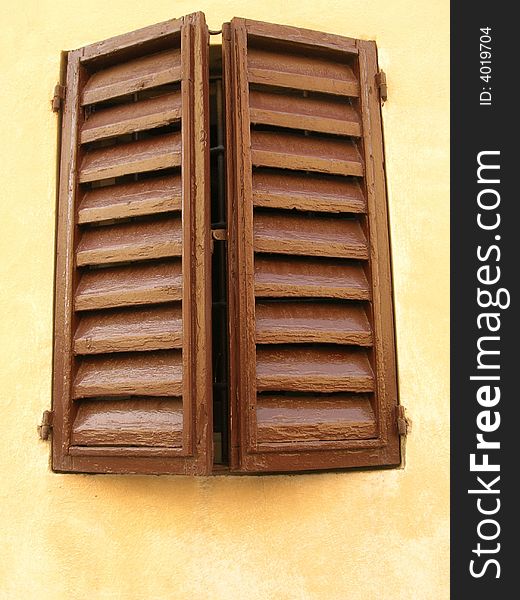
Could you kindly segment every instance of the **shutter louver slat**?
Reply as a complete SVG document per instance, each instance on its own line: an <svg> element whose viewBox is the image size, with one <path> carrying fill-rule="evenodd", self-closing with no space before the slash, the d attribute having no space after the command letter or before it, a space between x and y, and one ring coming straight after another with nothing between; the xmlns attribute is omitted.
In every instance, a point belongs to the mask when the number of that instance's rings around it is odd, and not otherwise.
<svg viewBox="0 0 520 600"><path fill-rule="evenodd" d="M157 264L153 263L142 265L90 270L85 272L81 278L77 290L75 300L75 307L78 311L168 302L182 300L182 274L180 261L162 261Z"/></svg>
<svg viewBox="0 0 520 600"><path fill-rule="evenodd" d="M146 398L135 400L111 400L91 401L80 406L74 425L72 436L72 444L82 446L119 446L126 445L133 446L180 447L182 443L183 415L181 399Z"/></svg>
<svg viewBox="0 0 520 600"><path fill-rule="evenodd" d="M257 213L254 223L254 247L256 252L261 252L311 256L338 257L357 259L368 259L367 243L359 223L353 220L333 218L328 218L321 216L300 216L292 214L262 213Z"/></svg>
<svg viewBox="0 0 520 600"><path fill-rule="evenodd" d="M251 136L252 160L254 166L283 168L288 169L313 171L331 174L363 176L363 165L360 155L352 142L344 142L334 139L319 139L302 134L290 132L280 132L252 131Z"/></svg>
<svg viewBox="0 0 520 600"><path fill-rule="evenodd" d="M227 91L226 106L234 152L228 163L231 182L227 213L233 215L228 236L231 252L230 317L239 327L231 336L232 376L232 426L236 429L232 442L232 469L239 471L286 471L399 463L398 437L392 417L396 401L393 331L387 327L384 342L375 309L381 306L380 295L391 309L390 271L382 287L377 286L378 256L383 260L380 273L388 267L388 243L376 232L387 227L383 177L376 186L371 143L381 144L381 135L370 129L378 126L367 70L367 55L372 52L371 70L375 65L374 46L318 33L235 18L224 32ZM377 210L373 205L376 187L379 193Z"/></svg>
<svg viewBox="0 0 520 600"><path fill-rule="evenodd" d="M255 307L256 325L256 342L264 344L309 343L330 343L368 346L372 344L371 328L363 306L344 303L292 302L267 302L263 300L258 300Z"/></svg>
<svg viewBox="0 0 520 600"><path fill-rule="evenodd" d="M290 258L270 257L259 255L255 262L255 271L254 280L255 292L258 297L315 297L357 300L366 300L370 299L369 285L361 265L329 260L317 259Z"/></svg>
<svg viewBox="0 0 520 600"><path fill-rule="evenodd" d="M181 133L174 133L133 142L128 142L87 152L81 166L79 177L80 183L85 183L132 174L159 170L181 166Z"/></svg>
<svg viewBox="0 0 520 600"><path fill-rule="evenodd" d="M349 178L307 173L305 175L276 171L256 170L253 174L253 206L258 207L288 209L332 213L364 213L366 209L366 203L359 185L355 178Z"/></svg>
<svg viewBox="0 0 520 600"><path fill-rule="evenodd" d="M88 117L81 130L80 140L83 144L113 137L165 126L180 120L182 107L180 90L171 94L167 94L138 102L134 104L117 105L106 109L97 111Z"/></svg>
<svg viewBox="0 0 520 600"><path fill-rule="evenodd" d="M211 363L206 348L211 346L207 301L210 293L209 274L210 230L205 221L196 221L198 213L206 214L209 183L202 175L210 159L207 141L193 136L193 132L206 127L208 118L204 95L208 77L207 60L208 33L201 13L176 21L168 22L78 51L75 66L81 73L75 98L68 93L64 119L75 134L69 142L78 166L70 167L77 181L73 195L60 199L76 208L75 224L68 224L70 259L74 269L69 277L70 302L57 310L74 310L70 315L70 338L65 341L72 354L66 375L69 390L62 389L60 409L63 415L62 444L55 448L55 469L68 471L167 473L208 472L212 463L211 420ZM195 270L191 259L195 246L200 262Z"/></svg>
<svg viewBox="0 0 520 600"><path fill-rule="evenodd" d="M122 219L181 210L181 179L179 175L160 177L129 183L103 187L87 190L79 207L78 221L80 224L100 222L115 219Z"/></svg>
<svg viewBox="0 0 520 600"><path fill-rule="evenodd" d="M256 387L258 391L286 391L321 392L325 393L334 392L371 392L374 388L373 374L365 351L361 349L352 350L348 349L324 346L263 346L257 346L256 361L257 374Z"/></svg>
<svg viewBox="0 0 520 600"><path fill-rule="evenodd" d="M119 354L105 356L87 357L82 358L74 383L73 398L93 398L101 396L112 397L118 397L135 395L154 396L182 396L182 357L179 351L164 351L160 352Z"/></svg>
<svg viewBox="0 0 520 600"><path fill-rule="evenodd" d="M258 428L258 442L275 443L282 441L291 442L342 440L347 430L350 438L361 439L369 439L375 437L377 429L375 417L369 397L361 395L335 394L316 396L274 396L262 394L258 398L257 410Z"/></svg>
<svg viewBox="0 0 520 600"><path fill-rule="evenodd" d="M359 96L359 84L351 68L346 64L339 61L329 60L322 55L311 56L310 54L298 55L287 53L283 48L279 50L270 48L253 46L248 48L248 68L247 75L249 82L259 84L348 96Z"/></svg>
<svg viewBox="0 0 520 600"><path fill-rule="evenodd" d="M115 65L101 70L93 75L86 84L83 90L81 102L83 106L100 102L178 81L181 79L181 50L177 48Z"/></svg>
<svg viewBox="0 0 520 600"><path fill-rule="evenodd" d="M77 250L77 262L78 266L107 264L121 262L145 260L181 256L182 252L182 226L180 218L167 218L165 219L146 222L127 223L105 227L91 228L86 230L82 237Z"/></svg>
<svg viewBox="0 0 520 600"><path fill-rule="evenodd" d="M152 308L133 308L124 310L89 313L82 315L74 340L74 353L79 354L90 354L182 348L182 314L180 305L159 305Z"/></svg>
<svg viewBox="0 0 520 600"><path fill-rule="evenodd" d="M264 91L250 90L250 117L252 123L257 124L271 125L288 128L304 129L310 131L333 134L349 135L359 137L361 133L361 126L359 117L351 105L341 100L337 97L329 98L325 97L303 97L296 95L290 97L290 104L285 95L278 93L271 93Z"/></svg>

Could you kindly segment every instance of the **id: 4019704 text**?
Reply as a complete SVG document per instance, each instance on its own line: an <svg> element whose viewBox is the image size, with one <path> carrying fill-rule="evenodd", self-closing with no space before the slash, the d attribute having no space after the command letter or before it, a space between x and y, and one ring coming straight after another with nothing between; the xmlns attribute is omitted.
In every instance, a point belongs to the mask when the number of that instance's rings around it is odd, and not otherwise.
<svg viewBox="0 0 520 600"><path fill-rule="evenodd" d="M492 45L491 28L489 27L480 28L479 52L480 62L480 79L482 83L482 88L480 93L479 102L481 106L491 106L492 102L492 88L491 84L492 72Z"/></svg>

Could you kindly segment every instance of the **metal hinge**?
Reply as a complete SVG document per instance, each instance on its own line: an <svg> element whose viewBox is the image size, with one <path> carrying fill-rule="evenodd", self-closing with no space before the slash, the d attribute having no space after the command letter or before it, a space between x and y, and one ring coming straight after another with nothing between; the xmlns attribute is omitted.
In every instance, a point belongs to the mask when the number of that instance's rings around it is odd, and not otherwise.
<svg viewBox="0 0 520 600"><path fill-rule="evenodd" d="M42 440L48 440L51 430L53 426L53 411L46 410L43 412L41 425L38 427L39 435Z"/></svg>
<svg viewBox="0 0 520 600"><path fill-rule="evenodd" d="M52 112L59 112L63 106L63 102L65 98L66 91L66 87L60 84L56 84L54 90L54 94L52 100Z"/></svg>
<svg viewBox="0 0 520 600"><path fill-rule="evenodd" d="M385 72L381 69L375 76L376 84L379 90L380 99L383 103L387 100L388 94L388 90L386 76Z"/></svg>
<svg viewBox="0 0 520 600"><path fill-rule="evenodd" d="M401 405L397 405L397 423L398 431L399 435L403 436L407 436L409 432L411 425L411 421L406 417L405 407Z"/></svg>

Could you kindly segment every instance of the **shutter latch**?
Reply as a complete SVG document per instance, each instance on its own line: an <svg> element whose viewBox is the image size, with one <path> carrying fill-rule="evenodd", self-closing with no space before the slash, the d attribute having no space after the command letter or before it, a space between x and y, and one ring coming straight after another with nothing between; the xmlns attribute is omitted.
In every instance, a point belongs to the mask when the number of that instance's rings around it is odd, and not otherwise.
<svg viewBox="0 0 520 600"><path fill-rule="evenodd" d="M214 240L221 241L226 241L227 239L227 233L225 229L221 228L214 228L216 229L212 229L212 237Z"/></svg>
<svg viewBox="0 0 520 600"><path fill-rule="evenodd" d="M397 423L398 431L399 435L403 436L407 436L410 428L411 424L410 420L406 417L405 407L401 405L397 405Z"/></svg>
<svg viewBox="0 0 520 600"><path fill-rule="evenodd" d="M38 427L39 435L42 440L48 440L51 430L53 426L53 411L46 410L43 412L41 425Z"/></svg>
<svg viewBox="0 0 520 600"><path fill-rule="evenodd" d="M383 103L387 100L388 94L388 90L386 76L385 72L381 69L375 76L376 84L379 90L380 99Z"/></svg>
<svg viewBox="0 0 520 600"><path fill-rule="evenodd" d="M227 233L226 229L222 228L215 228L211 230L211 241L210 239L211 247L211 252L213 255L214 247L214 241L227 241Z"/></svg>
<svg viewBox="0 0 520 600"><path fill-rule="evenodd" d="M59 112L62 108L64 98L65 100L66 87L60 84L56 84L54 91L54 95L52 99L52 108L53 112Z"/></svg>

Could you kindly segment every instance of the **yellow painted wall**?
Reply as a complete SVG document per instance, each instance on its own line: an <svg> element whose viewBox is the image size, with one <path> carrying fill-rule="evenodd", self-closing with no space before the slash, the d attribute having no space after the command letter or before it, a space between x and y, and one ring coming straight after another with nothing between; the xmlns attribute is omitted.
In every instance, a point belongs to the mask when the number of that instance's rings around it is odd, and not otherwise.
<svg viewBox="0 0 520 600"><path fill-rule="evenodd" d="M1 373L0 498L0 598L11 600L54 599L137 600L308 600L441 600L448 597L448 467L448 254L448 135L449 16L447 0L266 0L244 3L233 0L166 1L106 0L32 0L3 2L0 43L0 270L0 366ZM381 64L388 74L390 98L383 110L392 233L401 400L414 422L407 444L406 469L285 476L199 478L57 475L48 468L49 445L38 440L36 426L43 410L50 407L56 139L56 119L48 103L58 76L60 52L196 10L204 10L211 29L235 15L321 30L378 41Z"/></svg>

